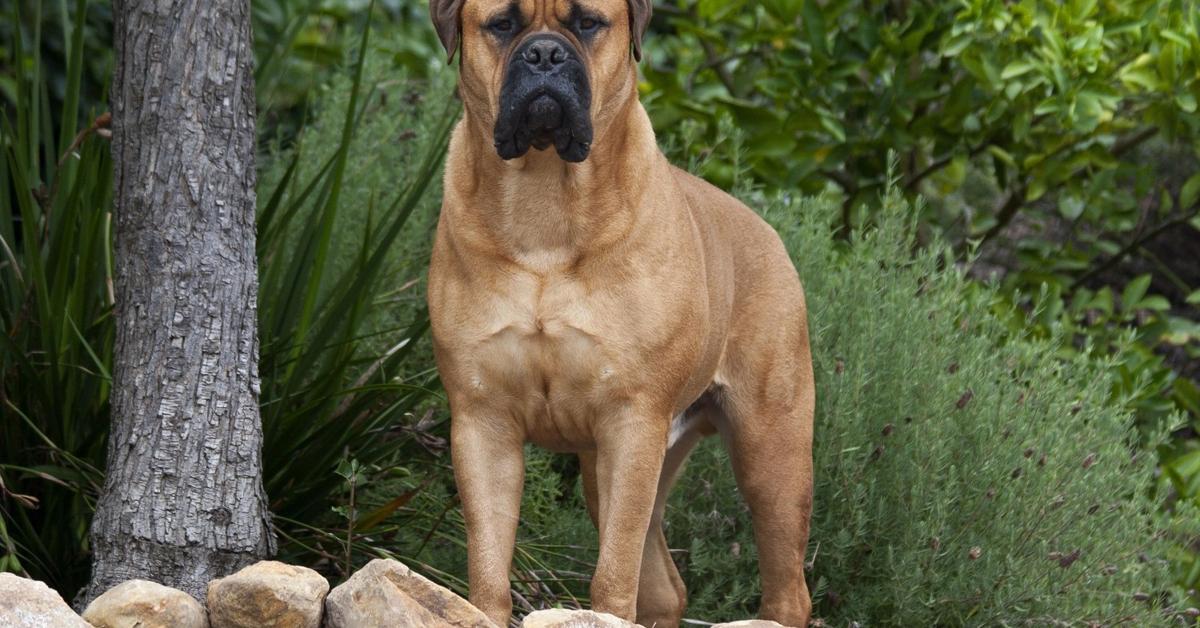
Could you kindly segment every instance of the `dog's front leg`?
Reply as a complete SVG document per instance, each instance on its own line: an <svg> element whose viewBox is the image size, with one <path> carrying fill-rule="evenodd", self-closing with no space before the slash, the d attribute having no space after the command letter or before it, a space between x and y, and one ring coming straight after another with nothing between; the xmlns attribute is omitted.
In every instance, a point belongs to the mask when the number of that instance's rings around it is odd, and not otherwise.
<svg viewBox="0 0 1200 628"><path fill-rule="evenodd" d="M457 485L466 523L470 601L500 627L507 626L512 607L509 574L519 516L524 477L523 439L511 425L466 414L456 414L452 417L451 436L452 457Z"/></svg>
<svg viewBox="0 0 1200 628"><path fill-rule="evenodd" d="M599 526L600 546L597 566L591 585L592 609L634 621L643 548L656 497L656 490L665 453L668 421L644 415L623 417L597 428L596 474L600 500Z"/></svg>

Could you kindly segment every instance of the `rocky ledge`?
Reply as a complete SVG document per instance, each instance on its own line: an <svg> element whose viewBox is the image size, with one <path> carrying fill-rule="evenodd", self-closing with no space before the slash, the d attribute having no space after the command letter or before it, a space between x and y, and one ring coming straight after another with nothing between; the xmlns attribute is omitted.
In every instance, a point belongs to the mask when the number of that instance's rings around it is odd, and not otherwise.
<svg viewBox="0 0 1200 628"><path fill-rule="evenodd" d="M79 617L56 592L44 583L0 572L0 626L10 628L496 628L481 611L446 588L436 584L396 560L374 560L331 591L325 578L313 570L273 561L259 562L227 577L212 581L207 588L207 608L183 591L144 580L128 580L97 597ZM523 628L632 628L636 625L611 615L582 610L552 609L532 613L523 619ZM773 622L755 620L719 625L713 628L783 628Z"/></svg>

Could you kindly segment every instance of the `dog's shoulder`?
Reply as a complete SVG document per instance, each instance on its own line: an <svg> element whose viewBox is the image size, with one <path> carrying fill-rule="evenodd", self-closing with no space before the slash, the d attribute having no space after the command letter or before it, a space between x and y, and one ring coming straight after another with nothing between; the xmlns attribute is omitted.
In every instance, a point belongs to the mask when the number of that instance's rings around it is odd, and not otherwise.
<svg viewBox="0 0 1200 628"><path fill-rule="evenodd" d="M793 294L799 283L792 279L780 280L781 276L796 277L796 271L785 246L775 229L760 215L734 196L703 179L672 165L672 174L685 196L688 207L706 243L709 255L732 256L741 287L754 290L756 286L775 291L781 289Z"/></svg>
<svg viewBox="0 0 1200 628"><path fill-rule="evenodd" d="M731 194L704 179L675 166L671 166L672 175L685 196L690 209L697 220L711 222L729 237L737 238L741 237L778 239L774 230L763 220L761 216Z"/></svg>

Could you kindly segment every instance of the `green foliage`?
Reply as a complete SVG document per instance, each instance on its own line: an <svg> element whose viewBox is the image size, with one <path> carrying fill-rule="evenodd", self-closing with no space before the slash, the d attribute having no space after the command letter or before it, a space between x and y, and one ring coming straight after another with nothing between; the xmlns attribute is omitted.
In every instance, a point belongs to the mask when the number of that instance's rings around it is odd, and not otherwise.
<svg viewBox="0 0 1200 628"><path fill-rule="evenodd" d="M19 84L30 77L35 69L42 85L35 84L43 101L43 115L58 115L69 99L74 98L85 106L71 113L86 114L91 108L98 108L107 90L112 58L111 47L112 15L111 2L68 0L50 3L39 0L10 0L0 5L0 42L14 42L20 45L0 47L0 106L13 115L29 92ZM69 120L71 125L89 122L81 118Z"/></svg>
<svg viewBox="0 0 1200 628"><path fill-rule="evenodd" d="M256 89L263 127L296 133L303 122L304 110L314 92L327 85L356 47L362 30L369 24L386 35L385 53L397 66L405 68L414 78L429 78L432 69L442 67L440 43L429 27L425 0L380 0L374 4L366 0L251 0L252 23L255 39ZM25 43L18 55L16 48L0 47L0 108L16 109L18 84L37 65L48 97L46 115L58 116L70 89L75 89L85 108L103 108L113 66L112 3L95 0L84 0L82 72L76 78L67 71L72 50L69 31L80 0L49 3L38 0L11 0L0 6L0 43L22 38Z"/></svg>
<svg viewBox="0 0 1200 628"><path fill-rule="evenodd" d="M1083 253L1070 247L1058 247L1058 254L1050 253L1053 244L1038 242L1020 245L1033 250L1045 261L1033 263L1002 281L1009 290L995 305L993 310L1007 321L1010 329L1054 341L1064 356L1084 352L1121 355L1114 367L1115 378L1110 390L1109 402L1133 410L1136 424L1143 429L1170 429L1177 436L1158 447L1162 475L1159 484L1160 495L1171 496L1170 509L1180 511L1200 505L1200 468L1191 462L1200 443L1194 436L1200 431L1200 389L1193 377L1176 373L1166 356L1175 355L1175 364L1200 357L1200 326L1192 309L1190 318L1180 314L1180 309L1158 294L1148 294L1153 279L1159 285L1173 276L1169 269L1159 264L1160 275L1141 274L1122 286L1089 286L1086 282L1052 271L1071 264L1070 259ZM1200 584L1200 561L1194 551L1181 553L1177 567L1180 586L1194 591ZM1027 295L1012 291L1015 286L1040 285L1038 292ZM1141 255L1157 262L1154 254L1142 249ZM1183 544L1196 546L1194 540Z"/></svg>
<svg viewBox="0 0 1200 628"><path fill-rule="evenodd" d="M815 453L817 492L809 556L817 613L833 626L855 622L890 625L1011 625L1131 621L1135 626L1155 623L1155 612L1133 599L1136 592L1157 595L1167 578L1154 503L1145 496L1154 470L1153 457L1131 427L1130 413L1108 400L1116 358L1059 355L1054 343L1011 330L989 312L1000 297L944 265L940 246L913 254L913 213L891 195L878 225L842 246L832 236L838 209L829 201L773 201L766 211L795 255L811 308L818 404ZM745 616L755 605L753 544L744 506L732 499L736 491L722 451L714 442L695 454L668 512L670 543L688 549L683 561L693 593L693 612L707 619Z"/></svg>
<svg viewBox="0 0 1200 628"><path fill-rule="evenodd" d="M292 113L306 102L313 91L321 88L357 44L358 35L369 22L375 30L382 28L386 41L382 49L396 65L406 68L415 77L428 78L429 70L440 65L441 48L429 27L425 3L412 0L380 0L374 3L361 0L253 0L252 5L254 23L257 91L260 107L284 115Z"/></svg>
<svg viewBox="0 0 1200 628"><path fill-rule="evenodd" d="M260 190L259 242L261 286L260 324L265 483L274 511L286 520L308 523L327 512L341 482L332 471L348 451L365 466L417 446L411 433L400 429L430 396L436 376L426 356L410 361L428 324L418 283L422 268L409 261L424 258L437 199L429 193L440 179L441 163L456 108L446 104L449 84L424 85L434 106L418 108L411 96L417 85L394 79L391 63L376 59L367 73L367 38L365 30L352 79L333 83L339 97L329 100L323 123L313 124L279 160Z"/></svg>
<svg viewBox="0 0 1200 628"><path fill-rule="evenodd" d="M79 86L83 83L84 2L76 2L71 21L64 21L62 40L70 43L62 129L51 128L51 97L39 78L44 75L36 54L31 70L17 75L11 85L14 116L0 115L0 389L0 570L34 572L56 583L79 582L91 567L80 550L102 477L108 404L110 354L113 340L110 247L111 166L108 147L91 126L75 144ZM23 58L28 41L14 36L7 50L8 58ZM40 20L36 20L33 41L41 40Z"/></svg>
<svg viewBox="0 0 1200 628"><path fill-rule="evenodd" d="M1161 295L1147 294L1152 278L1148 273L1131 280L1118 295L1108 286L1097 289L1079 287L1069 293L1063 282L1047 279L1037 294L1029 295L1004 291L993 303L991 312L1004 321L1010 333L1039 338L1055 345L1057 353L1065 358L1082 355L1113 356L1107 403L1133 412L1135 423L1144 433L1169 430L1179 435L1158 445L1160 471L1158 494L1171 498L1167 506L1178 515L1200 508L1200 441L1186 436L1200 426L1200 388L1194 380L1178 375L1166 361L1163 348L1172 348L1200 356L1200 323L1172 314L1170 304ZM1200 558L1192 548L1196 540L1180 539L1175 568L1179 586L1194 591L1200 584Z"/></svg>
<svg viewBox="0 0 1200 628"><path fill-rule="evenodd" d="M683 119L703 119L713 139L720 114L730 114L747 136L747 158L758 178L779 187L797 186L814 193L833 181L852 204L873 203L886 180L889 149L904 157L903 187L911 192L935 173L941 195L958 188L969 161L994 171L1003 188L1022 203L1040 198L1050 189L1065 189L1064 205L1101 212L1128 205L1113 197L1111 170L1135 165L1118 161L1144 134L1162 131L1190 142L1200 131L1195 115L1200 36L1195 3L1186 0L1078 1L1069 2L973 0L961 2L879 2L868 9L849 1L714 2L683 0L660 8L670 25L645 68L644 93L653 104L656 127L665 128ZM991 211L968 217L971 235L983 234L1005 218ZM722 154L704 172L728 182L729 154Z"/></svg>

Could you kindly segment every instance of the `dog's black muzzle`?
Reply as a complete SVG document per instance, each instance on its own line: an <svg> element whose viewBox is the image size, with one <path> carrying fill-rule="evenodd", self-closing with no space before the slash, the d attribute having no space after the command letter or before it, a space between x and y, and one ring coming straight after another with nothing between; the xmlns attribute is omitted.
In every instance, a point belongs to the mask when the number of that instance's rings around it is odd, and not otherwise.
<svg viewBox="0 0 1200 628"><path fill-rule="evenodd" d="M587 73L579 54L566 38L556 34L536 34L521 43L510 58L500 95L500 109L494 132L495 146L500 157L507 160L522 156L532 147L541 150L553 145L561 158L569 162L581 162L589 155L593 132L590 115L591 94Z"/></svg>

